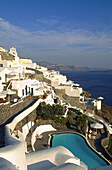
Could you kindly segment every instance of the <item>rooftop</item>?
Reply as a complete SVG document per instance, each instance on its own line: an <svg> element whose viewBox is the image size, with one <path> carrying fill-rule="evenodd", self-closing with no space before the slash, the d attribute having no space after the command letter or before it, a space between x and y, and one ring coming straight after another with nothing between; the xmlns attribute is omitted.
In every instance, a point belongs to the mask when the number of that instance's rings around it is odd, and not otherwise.
<svg viewBox="0 0 112 170"><path fill-rule="evenodd" d="M0 51L1 59L4 60L15 60L15 56L11 54L8 52L4 52Z"/></svg>

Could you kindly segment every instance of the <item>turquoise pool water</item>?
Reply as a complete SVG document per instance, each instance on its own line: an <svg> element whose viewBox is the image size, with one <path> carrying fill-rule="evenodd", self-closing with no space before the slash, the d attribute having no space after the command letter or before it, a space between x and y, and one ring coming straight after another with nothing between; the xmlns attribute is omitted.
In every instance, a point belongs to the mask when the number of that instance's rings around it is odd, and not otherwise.
<svg viewBox="0 0 112 170"><path fill-rule="evenodd" d="M89 170L92 168L100 166L107 166L107 164L104 160L88 147L84 139L84 138L79 135L72 133L65 133L63 134L53 134L52 145L53 146L55 146L60 145L65 147L69 150L77 157L87 165Z"/></svg>
<svg viewBox="0 0 112 170"><path fill-rule="evenodd" d="M88 102L84 104L88 106L93 106L93 103L89 102Z"/></svg>

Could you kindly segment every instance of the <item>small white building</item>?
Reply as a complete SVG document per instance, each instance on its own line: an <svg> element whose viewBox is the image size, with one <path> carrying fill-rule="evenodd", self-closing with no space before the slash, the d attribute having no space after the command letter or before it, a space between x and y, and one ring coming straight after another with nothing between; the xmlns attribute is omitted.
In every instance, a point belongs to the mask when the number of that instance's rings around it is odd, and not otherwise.
<svg viewBox="0 0 112 170"><path fill-rule="evenodd" d="M46 73L45 77L50 80L51 80L51 85L55 87L61 85L62 84L66 84L67 82L67 77L60 74L59 71L55 71L53 70L51 71L47 72L49 73L45 72L44 75Z"/></svg>
<svg viewBox="0 0 112 170"><path fill-rule="evenodd" d="M17 61L15 60L15 56L12 56L14 55L7 53L9 52L0 52L0 67L5 67L3 68L8 67L17 67L18 65Z"/></svg>
<svg viewBox="0 0 112 170"><path fill-rule="evenodd" d="M101 100L94 100L93 102L95 107L96 105L97 109L97 110L101 110L101 102L102 104Z"/></svg>
<svg viewBox="0 0 112 170"><path fill-rule="evenodd" d="M35 64L37 63L32 63L32 60L31 59L27 59L19 57L18 56L18 52L17 54L16 48L12 47L11 49L10 47L10 52L8 52L4 49L1 47L0 48L0 67L16 67L20 66L26 68L26 67L33 68L35 69L37 65Z"/></svg>
<svg viewBox="0 0 112 170"><path fill-rule="evenodd" d="M11 81L12 85L12 89L15 90L17 90L17 95L20 97L24 97L31 94L35 96L44 95L45 93L52 92L52 88L51 87L46 85L47 84L43 82L39 82L38 80L25 79L23 80L13 80Z"/></svg>
<svg viewBox="0 0 112 170"><path fill-rule="evenodd" d="M80 95L82 92L82 87L76 86L76 84L72 83L74 82L70 80L68 81L67 82L67 77L60 74L59 71L49 70L51 71L44 71L43 73L44 77L45 77L51 81L51 86L55 87L57 89L61 89L59 90L64 89L65 89L65 93L69 96L76 97L80 97Z"/></svg>
<svg viewBox="0 0 112 170"><path fill-rule="evenodd" d="M18 56L18 54L16 50L16 48L14 48L14 45L11 49L10 47L10 52L8 52L15 56Z"/></svg>
<svg viewBox="0 0 112 170"><path fill-rule="evenodd" d="M4 67L6 68L2 67L0 69L0 82L1 84L6 83L11 80L17 79L24 78L23 69L22 67Z"/></svg>
<svg viewBox="0 0 112 170"><path fill-rule="evenodd" d="M24 68L23 68L19 66L17 67L15 67L7 68L9 72L7 75L7 81L14 79L18 79L23 78L25 77L24 72Z"/></svg>
<svg viewBox="0 0 112 170"><path fill-rule="evenodd" d="M12 89L17 90L17 95L20 97L24 97L28 95L29 94L33 94L34 92L34 88L30 85L32 84L32 80L30 79L26 79L22 80L13 80L11 81L12 85Z"/></svg>

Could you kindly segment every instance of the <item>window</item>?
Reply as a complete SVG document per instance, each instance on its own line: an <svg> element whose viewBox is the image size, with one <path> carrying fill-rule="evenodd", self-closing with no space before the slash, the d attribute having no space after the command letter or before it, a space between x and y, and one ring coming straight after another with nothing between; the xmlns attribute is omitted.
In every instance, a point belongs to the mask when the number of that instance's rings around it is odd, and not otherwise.
<svg viewBox="0 0 112 170"><path fill-rule="evenodd" d="M0 79L1 80L2 80L1 76Z"/></svg>
<svg viewBox="0 0 112 170"><path fill-rule="evenodd" d="M3 64L0 64L0 67L3 67Z"/></svg>

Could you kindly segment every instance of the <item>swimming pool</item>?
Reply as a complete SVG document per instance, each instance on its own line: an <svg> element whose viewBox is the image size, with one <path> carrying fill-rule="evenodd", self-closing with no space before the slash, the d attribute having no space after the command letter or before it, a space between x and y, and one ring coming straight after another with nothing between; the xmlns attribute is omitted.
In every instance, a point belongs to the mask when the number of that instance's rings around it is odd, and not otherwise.
<svg viewBox="0 0 112 170"><path fill-rule="evenodd" d="M89 102L86 102L85 105L88 106L93 106L93 103Z"/></svg>
<svg viewBox="0 0 112 170"><path fill-rule="evenodd" d="M82 161L88 166L88 170L89 169L96 167L102 166L106 166L108 165L106 161L104 160L93 151L89 148L84 139L84 138L77 134L71 133L65 133L63 134L55 134L51 135L53 136L52 142L52 146L55 146L60 145L65 147L69 150L77 157Z"/></svg>

